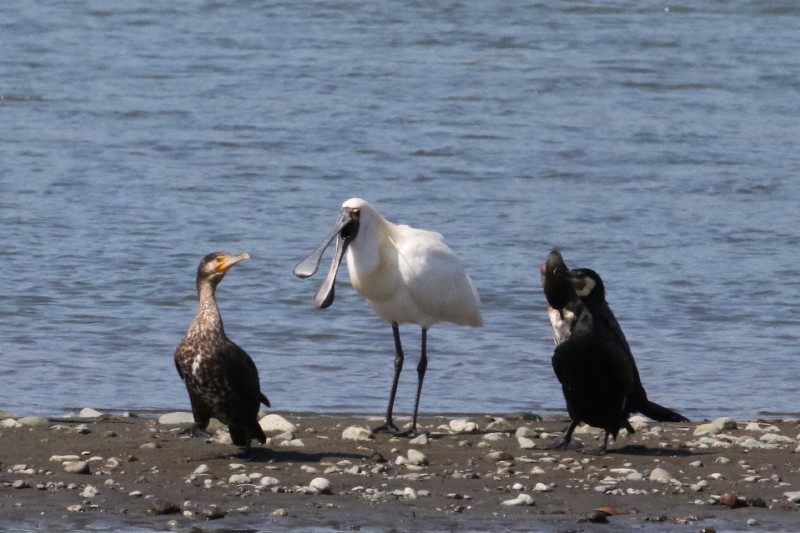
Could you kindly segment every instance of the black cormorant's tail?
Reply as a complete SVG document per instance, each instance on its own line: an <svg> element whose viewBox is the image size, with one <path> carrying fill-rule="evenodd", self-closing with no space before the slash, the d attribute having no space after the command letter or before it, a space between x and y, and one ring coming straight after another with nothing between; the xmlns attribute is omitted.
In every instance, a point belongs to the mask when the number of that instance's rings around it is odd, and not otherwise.
<svg viewBox="0 0 800 533"><path fill-rule="evenodd" d="M260 402L264 404L265 406L270 407L271 407L271 405L268 399L263 393L259 393L260 395Z"/></svg>
<svg viewBox="0 0 800 533"><path fill-rule="evenodd" d="M663 422L689 422L688 419L677 412L650 401L644 406L638 410L643 415L656 421Z"/></svg>

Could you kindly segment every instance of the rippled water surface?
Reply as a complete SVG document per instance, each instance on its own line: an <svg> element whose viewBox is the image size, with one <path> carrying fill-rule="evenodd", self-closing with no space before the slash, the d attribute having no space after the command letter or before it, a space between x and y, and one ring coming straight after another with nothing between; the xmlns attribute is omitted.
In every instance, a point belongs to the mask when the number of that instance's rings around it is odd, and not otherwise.
<svg viewBox="0 0 800 533"><path fill-rule="evenodd" d="M256 361L267 393L277 409L379 413L384 410L394 360L391 328L378 320L341 275L335 304L322 312L310 304L321 277L296 280L291 268L322 240L344 199L361 195L392 220L442 232L467 267L482 295L485 326L480 330L441 323L429 332L430 363L422 401L423 412L564 412L563 398L550 366L552 343L537 269L551 247L560 246L569 265L595 268L604 276L610 301L631 343L650 397L694 417L798 416L800 361L800 229L800 125L800 10L794 1L709 1L695 8L650 1L458 2L442 1L176 2L133 2L14 2L0 7L0 261L0 410L48 415L83 406L138 410L188 408L188 397L173 367L172 352L196 310L194 275L198 260L209 251L250 252L252 259L233 268L217 292L228 332ZM403 329L408 362L396 405L401 412L411 409L419 328Z"/></svg>

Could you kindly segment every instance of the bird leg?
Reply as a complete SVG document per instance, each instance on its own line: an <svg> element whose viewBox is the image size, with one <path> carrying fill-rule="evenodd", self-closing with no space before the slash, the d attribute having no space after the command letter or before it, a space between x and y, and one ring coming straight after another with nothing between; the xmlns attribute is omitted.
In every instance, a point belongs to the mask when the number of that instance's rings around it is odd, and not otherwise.
<svg viewBox="0 0 800 533"><path fill-rule="evenodd" d="M545 449L557 449L566 450L568 445L571 441L572 435L574 431L577 426L578 422L577 420L572 420L564 436L560 441L555 444L546 447Z"/></svg>
<svg viewBox="0 0 800 533"><path fill-rule="evenodd" d="M400 431L393 422L392 416L394 403L398 385L400 374L402 370L404 360L404 356L400 339L399 327L396 322L392 322L392 327L396 352L394 364L394 373L390 396L385 419L384 424L372 429L373 433L384 432L398 433Z"/></svg>
<svg viewBox="0 0 800 533"><path fill-rule="evenodd" d="M419 403L423 382L427 367L426 343L427 335L427 330L423 327L421 335L421 356L417 368L418 378L418 382L416 394L415 403L410 432L412 435L416 434L417 419Z"/></svg>

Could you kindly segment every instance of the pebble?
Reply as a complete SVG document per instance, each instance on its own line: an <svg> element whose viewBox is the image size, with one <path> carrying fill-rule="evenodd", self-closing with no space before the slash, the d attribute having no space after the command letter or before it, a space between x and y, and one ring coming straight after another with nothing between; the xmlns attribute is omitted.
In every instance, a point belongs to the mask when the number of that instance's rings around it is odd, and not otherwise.
<svg viewBox="0 0 800 533"><path fill-rule="evenodd" d="M721 430L735 430L738 426L736 422L729 417L720 417L711 422Z"/></svg>
<svg viewBox="0 0 800 533"><path fill-rule="evenodd" d="M69 512L82 512L86 511L84 506L79 504L74 504L76 505L70 505L65 509Z"/></svg>
<svg viewBox="0 0 800 533"><path fill-rule="evenodd" d="M291 439L293 440L284 441L280 442L280 446L287 447L303 447L305 446L304 442L300 439Z"/></svg>
<svg viewBox="0 0 800 533"><path fill-rule="evenodd" d="M88 462L84 461L76 460L69 461L64 461L64 471L68 473L77 474L90 474L90 468Z"/></svg>
<svg viewBox="0 0 800 533"><path fill-rule="evenodd" d="M150 513L156 515L163 515L176 514L181 512L180 508L174 503L168 500L156 498L153 502L149 510Z"/></svg>
<svg viewBox="0 0 800 533"><path fill-rule="evenodd" d="M671 478L670 474L665 470L659 467L657 467L651 471L649 478L650 482L668 483Z"/></svg>
<svg viewBox="0 0 800 533"><path fill-rule="evenodd" d="M161 448L161 445L155 442L148 442L139 446L139 449L147 450L148 449L157 449Z"/></svg>
<svg viewBox="0 0 800 533"><path fill-rule="evenodd" d="M22 424L16 420L11 418L10 418L0 421L0 427L5 428L18 428L23 427L23 424Z"/></svg>
<svg viewBox="0 0 800 533"><path fill-rule="evenodd" d="M373 439L373 434L371 430L365 427L359 426L351 426L342 431L342 439L346 440L365 441Z"/></svg>
<svg viewBox="0 0 800 533"><path fill-rule="evenodd" d="M96 496L99 492L94 486L90 485L86 485L84 489L80 494L81 497L85 498L90 499Z"/></svg>
<svg viewBox="0 0 800 533"><path fill-rule="evenodd" d="M78 415L79 418L95 418L99 417L104 414L92 408L83 408Z"/></svg>
<svg viewBox="0 0 800 533"><path fill-rule="evenodd" d="M522 437L517 437L518 444L521 449L533 449L536 447L536 443L530 438L520 436Z"/></svg>
<svg viewBox="0 0 800 533"><path fill-rule="evenodd" d="M800 503L800 491L791 491L789 492L784 492L783 494L790 502L795 503Z"/></svg>
<svg viewBox="0 0 800 533"><path fill-rule="evenodd" d="M510 460L514 458L505 451L493 451L486 454L485 457L486 460L496 462Z"/></svg>
<svg viewBox="0 0 800 533"><path fill-rule="evenodd" d="M269 487L276 486L280 483L278 479L274 477L265 476L260 479L260 485L265 487Z"/></svg>
<svg viewBox="0 0 800 533"><path fill-rule="evenodd" d="M421 434L415 438L410 440L408 444L419 445L425 445L429 444L429 438L427 434L428 433L423 433Z"/></svg>
<svg viewBox="0 0 800 533"><path fill-rule="evenodd" d="M158 423L164 425L171 425L194 424L194 418L192 414L188 412L172 412L161 415L158 419Z"/></svg>
<svg viewBox="0 0 800 533"><path fill-rule="evenodd" d="M515 498L502 501L501 504L508 506L529 506L534 505L534 501L532 497L528 494L522 493Z"/></svg>
<svg viewBox="0 0 800 533"><path fill-rule="evenodd" d="M29 416L17 419L17 422L24 426L29 427L42 427L49 426L50 422L47 418L36 416Z"/></svg>
<svg viewBox="0 0 800 533"><path fill-rule="evenodd" d="M29 486L25 480L15 480L12 484L12 488L19 489L26 488Z"/></svg>
<svg viewBox="0 0 800 533"><path fill-rule="evenodd" d="M539 433L532 429L528 427L518 427L515 433L515 437L520 438L522 437L531 439L539 437Z"/></svg>
<svg viewBox="0 0 800 533"><path fill-rule="evenodd" d="M478 425L474 422L467 419L454 419L449 422L449 426L452 431L459 433L466 433L475 432L479 429Z"/></svg>
<svg viewBox="0 0 800 533"><path fill-rule="evenodd" d="M325 478L319 477L313 479L309 484L308 488L320 494L331 494L332 490L332 485L330 481Z"/></svg>
<svg viewBox="0 0 800 533"><path fill-rule="evenodd" d="M205 508L200 511L201 516L208 520L220 519L224 517L226 513L222 510L216 505L212 504Z"/></svg>
<svg viewBox="0 0 800 533"><path fill-rule="evenodd" d="M240 484L246 484L251 482L250 477L246 474L234 474L229 477L228 483L233 485Z"/></svg>
<svg viewBox="0 0 800 533"><path fill-rule="evenodd" d="M276 432L280 433L289 432L296 433L296 426L280 415L272 413L265 416L259 420L259 424L263 431L268 432Z"/></svg>
<svg viewBox="0 0 800 533"><path fill-rule="evenodd" d="M552 485L548 485L540 482L534 486L533 491L538 492L552 492L554 489Z"/></svg>
<svg viewBox="0 0 800 533"><path fill-rule="evenodd" d="M493 433L488 433L484 434L482 438L483 440L492 442L493 441L499 441L506 437L503 433L497 432L491 432Z"/></svg>
<svg viewBox="0 0 800 533"><path fill-rule="evenodd" d="M716 435L722 432L722 428L712 422L698 425L694 430L693 435L697 436L704 435Z"/></svg>
<svg viewBox="0 0 800 533"><path fill-rule="evenodd" d="M418 499L418 495L416 490L411 487L404 487L402 495L403 499L410 500L414 500Z"/></svg>
<svg viewBox="0 0 800 533"><path fill-rule="evenodd" d="M193 472L193 473L199 475L203 474L207 474L210 470L210 468L205 464L200 464Z"/></svg>
<svg viewBox="0 0 800 533"><path fill-rule="evenodd" d="M427 456L423 453L415 449L409 449L407 455L408 463L415 465L424 465L428 464Z"/></svg>
<svg viewBox="0 0 800 533"><path fill-rule="evenodd" d="M286 510L282 508L278 508L271 512L269 516L282 517L288 516L288 512Z"/></svg>

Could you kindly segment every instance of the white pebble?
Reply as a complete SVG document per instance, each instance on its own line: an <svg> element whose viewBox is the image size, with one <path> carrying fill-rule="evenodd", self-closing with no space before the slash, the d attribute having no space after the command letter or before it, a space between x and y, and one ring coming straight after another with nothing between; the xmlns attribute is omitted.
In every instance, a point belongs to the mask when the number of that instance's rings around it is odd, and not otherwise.
<svg viewBox="0 0 800 533"><path fill-rule="evenodd" d="M318 477L313 479L309 484L309 489L316 492L320 494L330 494L332 490L332 485L330 481L325 478Z"/></svg>
<svg viewBox="0 0 800 533"><path fill-rule="evenodd" d="M659 467L657 467L651 471L649 479L651 482L667 483L670 481L671 477L669 473L665 470Z"/></svg>
<svg viewBox="0 0 800 533"><path fill-rule="evenodd" d="M529 506L534 505L534 501L532 497L528 494L522 493L515 498L507 500L501 502L501 505L512 506Z"/></svg>
<svg viewBox="0 0 800 533"><path fill-rule="evenodd" d="M371 430L365 427L359 426L351 426L342 431L342 439L349 440L364 441L373 439L373 434Z"/></svg>
<svg viewBox="0 0 800 533"><path fill-rule="evenodd" d="M263 431L268 432L280 432L278 433L290 432L294 433L296 430L296 426L281 416L273 413L274 414L269 414L259 420L259 424Z"/></svg>

